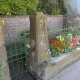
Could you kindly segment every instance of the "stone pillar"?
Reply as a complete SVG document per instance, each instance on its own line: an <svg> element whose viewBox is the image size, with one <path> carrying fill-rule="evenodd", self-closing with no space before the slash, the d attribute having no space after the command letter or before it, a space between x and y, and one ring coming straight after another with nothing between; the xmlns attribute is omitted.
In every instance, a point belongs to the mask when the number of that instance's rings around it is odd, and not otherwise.
<svg viewBox="0 0 80 80"><path fill-rule="evenodd" d="M29 56L30 62L30 71L31 69L34 73L35 71L35 74L39 75L37 76L41 76L44 74L41 71L42 68L39 67L44 64L45 65L46 64L46 60L48 60L51 56L50 49L49 51L48 37L47 31L46 20L46 15L42 14L44 13L38 12L36 13L35 14L30 16L30 49L31 47Z"/></svg>
<svg viewBox="0 0 80 80"><path fill-rule="evenodd" d="M4 36L3 29L4 21L0 20L0 59L2 59L2 61L6 63L6 66L3 70L4 76L5 77L0 79L1 80L11 80L10 77L9 68L7 62L7 55L5 46L2 45L5 43L4 40Z"/></svg>

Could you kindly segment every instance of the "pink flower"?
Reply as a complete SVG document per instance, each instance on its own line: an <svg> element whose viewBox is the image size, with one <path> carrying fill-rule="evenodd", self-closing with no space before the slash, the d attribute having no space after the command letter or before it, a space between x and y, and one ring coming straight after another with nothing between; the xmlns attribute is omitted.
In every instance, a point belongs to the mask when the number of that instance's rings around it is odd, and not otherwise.
<svg viewBox="0 0 80 80"><path fill-rule="evenodd" d="M78 42L78 37L76 37L72 39L72 43L74 47L75 48Z"/></svg>

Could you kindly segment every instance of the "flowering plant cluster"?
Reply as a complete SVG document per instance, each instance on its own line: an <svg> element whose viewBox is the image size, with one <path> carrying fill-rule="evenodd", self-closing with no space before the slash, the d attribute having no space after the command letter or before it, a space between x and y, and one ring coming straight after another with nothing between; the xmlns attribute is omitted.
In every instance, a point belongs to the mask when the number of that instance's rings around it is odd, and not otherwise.
<svg viewBox="0 0 80 80"><path fill-rule="evenodd" d="M78 36L74 37L73 36L72 34L68 34L64 36L58 35L60 36L56 36L56 38L53 38L49 40L50 48L52 55L53 56L58 56L63 53L66 53L72 51L72 49L77 47L78 40Z"/></svg>
<svg viewBox="0 0 80 80"><path fill-rule="evenodd" d="M54 39L55 38L51 39L49 43L50 43L50 48L52 55L52 56L56 56L62 54L62 46L61 42L57 39L56 38Z"/></svg>

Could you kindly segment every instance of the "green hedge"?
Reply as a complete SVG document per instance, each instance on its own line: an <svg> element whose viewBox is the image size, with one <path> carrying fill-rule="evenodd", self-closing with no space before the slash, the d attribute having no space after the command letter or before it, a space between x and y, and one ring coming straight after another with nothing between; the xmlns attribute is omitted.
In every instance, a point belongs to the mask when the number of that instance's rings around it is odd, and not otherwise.
<svg viewBox="0 0 80 80"><path fill-rule="evenodd" d="M36 9L38 4L38 0L1 0L0 3L0 15L19 15L32 14Z"/></svg>
<svg viewBox="0 0 80 80"><path fill-rule="evenodd" d="M38 6L37 11L41 11L45 14L52 15L57 15L61 14L62 15L66 14L67 10L64 5L64 1L62 0L39 0L39 2Z"/></svg>
<svg viewBox="0 0 80 80"><path fill-rule="evenodd" d="M41 11L45 14L52 15L57 15L62 14L62 15L66 14L66 8L64 6L64 1L63 0L0 0L0 15L27 15L25 14L29 15L34 13L33 12L37 11ZM54 3L54 1L58 2L56 3Z"/></svg>

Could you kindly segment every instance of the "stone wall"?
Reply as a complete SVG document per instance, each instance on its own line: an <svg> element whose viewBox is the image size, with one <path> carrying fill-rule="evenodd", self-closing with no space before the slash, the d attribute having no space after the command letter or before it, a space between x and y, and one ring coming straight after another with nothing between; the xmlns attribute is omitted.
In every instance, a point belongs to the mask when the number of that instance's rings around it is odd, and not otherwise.
<svg viewBox="0 0 80 80"><path fill-rule="evenodd" d="M6 37L16 35L21 34L21 32L25 31L29 31L30 29L30 23L29 16L12 16L6 17L0 16L0 20L4 20L5 23L4 28L4 36ZM78 17L69 17L69 18L66 16L58 15L56 16L47 16L47 24L48 30L54 30L59 29L65 25L68 25L70 21L70 23L71 26L77 25L80 25L80 18Z"/></svg>
<svg viewBox="0 0 80 80"><path fill-rule="evenodd" d="M6 37L10 36L17 35L24 31L29 31L30 29L30 23L29 16L12 16L10 17L0 17L1 20L4 20L5 23L4 28L4 36ZM47 25L49 30L54 29L56 29L63 26L63 16L47 16Z"/></svg>
<svg viewBox="0 0 80 80"><path fill-rule="evenodd" d="M16 35L20 33L22 32L20 31L23 31L28 30L29 32L29 28L30 22L29 21L29 17L25 16L17 17L18 16L14 16L12 17L2 17L0 18L2 21L3 19L5 23L4 28L4 33L5 37Z"/></svg>
<svg viewBox="0 0 80 80"><path fill-rule="evenodd" d="M59 15L57 16L48 16L47 19L47 23L48 29L51 29L49 30L54 29L54 30L62 27L63 27L63 16Z"/></svg>
<svg viewBox="0 0 80 80"><path fill-rule="evenodd" d="M80 17L78 16L64 16L63 19L63 26L66 27L70 26L75 27L76 26L80 26Z"/></svg>

